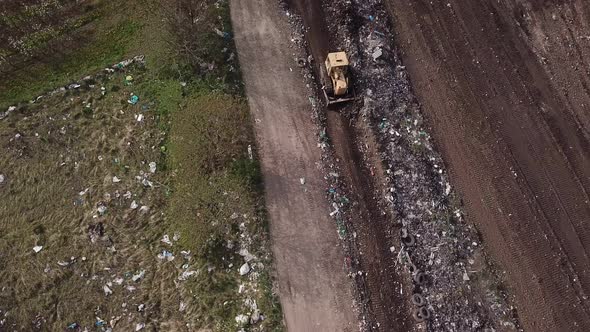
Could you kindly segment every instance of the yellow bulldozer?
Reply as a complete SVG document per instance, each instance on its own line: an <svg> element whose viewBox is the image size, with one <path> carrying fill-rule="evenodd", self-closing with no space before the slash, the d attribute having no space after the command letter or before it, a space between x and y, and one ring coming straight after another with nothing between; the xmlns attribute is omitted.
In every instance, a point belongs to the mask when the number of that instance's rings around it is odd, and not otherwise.
<svg viewBox="0 0 590 332"><path fill-rule="evenodd" d="M324 95L328 106L349 101L354 100L354 94L349 81L349 61L346 52L333 52L328 54L325 63L326 72L320 68Z"/></svg>

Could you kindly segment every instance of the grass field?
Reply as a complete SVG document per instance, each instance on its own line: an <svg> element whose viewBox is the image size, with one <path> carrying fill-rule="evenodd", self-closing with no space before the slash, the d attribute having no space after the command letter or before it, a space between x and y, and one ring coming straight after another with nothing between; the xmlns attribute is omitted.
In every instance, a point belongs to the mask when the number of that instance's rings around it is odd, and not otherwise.
<svg viewBox="0 0 590 332"><path fill-rule="evenodd" d="M0 123L0 330L37 331L79 330L220 331L282 331L282 314L272 290L271 267L261 183L249 112L243 96L226 1L197 1L200 23L193 30L175 8L196 6L194 1L162 2L154 0L111 1L83 1L84 11L69 10L67 20L80 23L72 29L62 29L34 44L30 53L21 55L28 66L21 68L5 67L0 79L0 110L17 105ZM145 60L107 70L113 64L141 53ZM73 46L53 54L47 50L61 44ZM75 81L81 86L54 90Z"/></svg>

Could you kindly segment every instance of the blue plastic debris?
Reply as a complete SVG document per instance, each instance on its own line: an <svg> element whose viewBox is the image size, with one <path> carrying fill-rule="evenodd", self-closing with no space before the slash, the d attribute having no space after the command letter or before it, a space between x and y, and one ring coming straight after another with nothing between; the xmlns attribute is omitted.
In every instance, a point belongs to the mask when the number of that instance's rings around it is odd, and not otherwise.
<svg viewBox="0 0 590 332"><path fill-rule="evenodd" d="M80 327L79 324L74 322L74 323L69 324L67 327L67 329L76 329Z"/></svg>
<svg viewBox="0 0 590 332"><path fill-rule="evenodd" d="M139 100L139 97L137 95L133 95L128 101L128 103L132 104L133 105L137 104Z"/></svg>

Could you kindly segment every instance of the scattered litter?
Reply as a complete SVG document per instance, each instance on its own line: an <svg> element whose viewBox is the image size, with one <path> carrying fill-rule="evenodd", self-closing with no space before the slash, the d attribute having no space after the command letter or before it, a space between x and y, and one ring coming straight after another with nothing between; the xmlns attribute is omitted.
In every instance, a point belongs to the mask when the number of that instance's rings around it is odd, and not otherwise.
<svg viewBox="0 0 590 332"><path fill-rule="evenodd" d="M250 262L251 260L255 259L255 256L250 253L247 248L243 248L239 250L239 255L243 257L246 263Z"/></svg>
<svg viewBox="0 0 590 332"><path fill-rule="evenodd" d="M129 191L128 191L122 196L126 199L130 199L132 197L132 193Z"/></svg>
<svg viewBox="0 0 590 332"><path fill-rule="evenodd" d="M149 168L151 173L155 173L156 171L157 166L156 162L150 162L149 164Z"/></svg>
<svg viewBox="0 0 590 332"><path fill-rule="evenodd" d="M180 234L178 233L174 233L173 237L173 241L175 241L175 242L179 240L180 238Z"/></svg>
<svg viewBox="0 0 590 332"><path fill-rule="evenodd" d="M130 205L130 207L133 211L134 210L138 207L138 205L135 200L133 200Z"/></svg>
<svg viewBox="0 0 590 332"><path fill-rule="evenodd" d="M135 329L135 331L139 331L143 329L145 326L145 324L143 323L137 323Z"/></svg>
<svg viewBox="0 0 590 332"><path fill-rule="evenodd" d="M183 302L181 300L179 307L179 312L183 312L186 309L187 305Z"/></svg>
<svg viewBox="0 0 590 332"><path fill-rule="evenodd" d="M34 246L33 249L34 252L36 253L40 252L43 248L43 246Z"/></svg>
<svg viewBox="0 0 590 332"><path fill-rule="evenodd" d="M178 280L183 281L189 280L187 279L191 277L191 276L199 274L197 273L199 272L192 270L188 271L183 271L181 275L178 278Z"/></svg>
<svg viewBox="0 0 590 332"><path fill-rule="evenodd" d="M242 265L239 270L240 275L244 276L250 272L250 265L247 263L246 263Z"/></svg>
<svg viewBox="0 0 590 332"><path fill-rule="evenodd" d="M136 115L136 118L137 122L142 122L144 117L144 116L143 114L140 114Z"/></svg>
<svg viewBox="0 0 590 332"><path fill-rule="evenodd" d="M470 278L467 272L464 272L463 275L463 281L469 281L470 279Z"/></svg>
<svg viewBox="0 0 590 332"><path fill-rule="evenodd" d="M250 320L251 324L256 324L261 318L260 310L258 309L254 309L252 314L251 315Z"/></svg>
<svg viewBox="0 0 590 332"><path fill-rule="evenodd" d="M113 176L112 181L114 183L118 183L122 181L117 177L117 176Z"/></svg>
<svg viewBox="0 0 590 332"><path fill-rule="evenodd" d="M376 47L374 51L373 52L372 56L374 61L376 61L380 59L383 55L383 49L380 47Z"/></svg>
<svg viewBox="0 0 590 332"><path fill-rule="evenodd" d="M248 145L248 150L247 148L249 159L252 160L253 160L253 153L252 146L250 145Z"/></svg>
<svg viewBox="0 0 590 332"><path fill-rule="evenodd" d="M305 178L301 177L303 178L300 178L300 182L302 186L303 185L305 184Z"/></svg>
<svg viewBox="0 0 590 332"><path fill-rule="evenodd" d="M79 324L74 322L74 323L69 324L67 325L67 329L73 330L76 329L80 328L80 325Z"/></svg>
<svg viewBox="0 0 590 332"><path fill-rule="evenodd" d="M1 174L0 175L0 184L2 184L5 180L5 175Z"/></svg>
<svg viewBox="0 0 590 332"><path fill-rule="evenodd" d="M141 182L142 182L142 184L146 187L153 187L153 183L146 178L143 178Z"/></svg>
<svg viewBox="0 0 590 332"><path fill-rule="evenodd" d="M106 212L107 208L107 207L103 205L99 205L97 209L97 212L101 215L102 215Z"/></svg>
<svg viewBox="0 0 590 332"><path fill-rule="evenodd" d="M166 250L164 250L156 256L162 260L172 261L175 258L173 254L170 252Z"/></svg>
<svg viewBox="0 0 590 332"><path fill-rule="evenodd" d="M96 317L96 319L95 326L97 327L101 327L105 325L106 323L105 321L98 317Z"/></svg>
<svg viewBox="0 0 590 332"><path fill-rule="evenodd" d="M132 278L133 281L136 282L143 278L145 276L145 272L144 270L140 270L138 273L133 275Z"/></svg>
<svg viewBox="0 0 590 332"><path fill-rule="evenodd" d="M140 98L136 95L132 95L130 99L128 101L129 104L134 105L138 103L139 99Z"/></svg>
<svg viewBox="0 0 590 332"><path fill-rule="evenodd" d="M228 32L224 32L216 28L214 30L216 34L220 36L221 37L226 38L226 39L230 37L230 34Z"/></svg>
<svg viewBox="0 0 590 332"><path fill-rule="evenodd" d="M248 323L249 321L249 316L242 314L239 315L235 317L235 321L240 325L244 325Z"/></svg>
<svg viewBox="0 0 590 332"><path fill-rule="evenodd" d="M145 304L139 304L137 307L137 311L140 312L144 311L145 307Z"/></svg>
<svg viewBox="0 0 590 332"><path fill-rule="evenodd" d="M139 210L140 212L140 213L144 214L148 212L149 212L150 208L149 207L144 205L145 206L141 206Z"/></svg>
<svg viewBox="0 0 590 332"><path fill-rule="evenodd" d="M109 286L105 285L103 286L103 290L106 296L107 296L113 293L111 289L110 290Z"/></svg>
<svg viewBox="0 0 590 332"><path fill-rule="evenodd" d="M185 259L190 260L191 256L189 255L191 254L190 250L188 251L183 250L182 252L181 250L181 254Z"/></svg>
<svg viewBox="0 0 590 332"><path fill-rule="evenodd" d="M168 234L165 234L161 240L161 242L162 242L168 245L172 245L172 243L170 239Z"/></svg>

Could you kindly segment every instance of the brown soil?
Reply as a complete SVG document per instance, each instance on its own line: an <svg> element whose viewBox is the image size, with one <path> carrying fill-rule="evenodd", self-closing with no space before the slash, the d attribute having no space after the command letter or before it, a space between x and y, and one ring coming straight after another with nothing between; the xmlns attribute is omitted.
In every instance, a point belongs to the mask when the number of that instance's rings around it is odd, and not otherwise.
<svg viewBox="0 0 590 332"><path fill-rule="evenodd" d="M353 331L358 329L357 316L352 307L351 284L346 277L345 262L342 246L338 238L335 224L329 217L330 207L325 196L326 182L319 167L321 151L316 142L317 128L312 120L307 88L299 72L294 70L296 64L293 53L297 52L289 42L290 28L285 15L279 8L278 0L231 0L231 10L236 42L250 106L257 123L255 127L261 157L266 193L266 201L270 218L270 231L279 287L279 292L287 329L291 331Z"/></svg>
<svg viewBox="0 0 590 332"><path fill-rule="evenodd" d="M588 61L590 53L590 7L585 1L535 1L513 0L500 2L488 0L482 1L452 0L443 2L388 0L394 23L397 41L404 53L404 60L439 148L448 166L452 180L464 198L467 212L482 233L490 255L506 272L507 284L514 295L523 327L530 331L590 331L590 304L587 297L590 290L590 275L588 250L590 235L590 202L588 194L590 187L590 111Z"/></svg>
<svg viewBox="0 0 590 332"><path fill-rule="evenodd" d="M412 322L408 319L409 310L407 300L408 285L403 284L403 278L395 267L395 256L388 250L392 246L400 248L398 234L390 228L392 220L377 206L379 199L375 197L377 183L370 170L362 161L361 140L357 142L355 138L365 132L350 125L349 119L344 114L357 107L353 104L334 106L330 110L324 109L328 134L333 144L335 156L347 186L346 191L354 203L350 211L351 219L348 228L352 231L359 261L358 268L366 274L365 279L355 285L360 293L359 301L366 303L367 330L394 331L410 331ZM331 36L327 28L321 1L305 0L291 0L290 4L302 18L307 31L305 36L309 47L309 52L315 60L313 67L316 77L320 77L319 71L323 69L323 61L328 53L335 50L331 42ZM380 161L374 164L380 166Z"/></svg>

